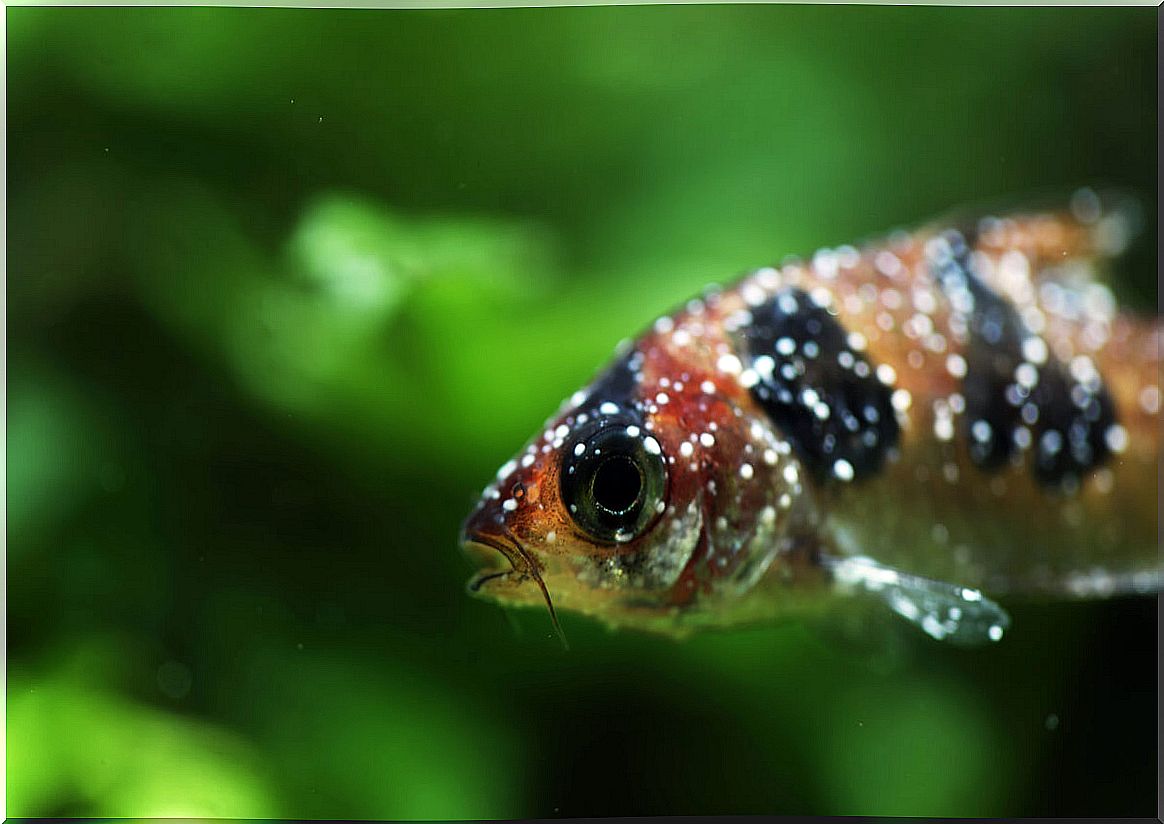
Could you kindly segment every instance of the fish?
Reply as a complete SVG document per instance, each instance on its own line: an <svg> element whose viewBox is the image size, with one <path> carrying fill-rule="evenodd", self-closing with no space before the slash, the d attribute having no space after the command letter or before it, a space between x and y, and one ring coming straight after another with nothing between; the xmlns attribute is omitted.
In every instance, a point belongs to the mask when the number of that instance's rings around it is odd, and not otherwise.
<svg viewBox="0 0 1164 824"><path fill-rule="evenodd" d="M698 632L816 616L855 600L897 616L935 640L968 646L997 643L1012 626L1001 599L1088 599L1159 592L1164 574L1158 541L1162 318L1122 311L1104 278L1143 222L1134 198L1083 187L1057 206L951 216L863 243L829 248L750 271L729 287L711 286L618 345L613 360L563 403L526 445L495 474L461 528L461 547L476 567L467 591L502 606L545 606L559 631L559 608L620 628L682 638Z"/></svg>

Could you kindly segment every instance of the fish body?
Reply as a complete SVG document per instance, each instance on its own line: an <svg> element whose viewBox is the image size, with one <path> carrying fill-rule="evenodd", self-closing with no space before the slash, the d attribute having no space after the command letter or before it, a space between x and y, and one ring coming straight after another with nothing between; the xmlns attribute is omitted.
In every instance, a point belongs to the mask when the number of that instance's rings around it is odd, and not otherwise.
<svg viewBox="0 0 1164 824"><path fill-rule="evenodd" d="M615 359L590 386L574 394L490 484L462 530L465 547L483 565L470 590L505 604L551 603L619 625L683 636L695 630L811 614L846 596L874 598L936 638L973 643L999 639L1010 622L995 596L1094 597L1159 590L1162 575L1157 546L1161 322L1123 314L1096 273L1125 246L1134 215L1125 204L1082 189L1064 210L939 223L857 247L848 245L752 272L728 289L710 288L617 349Z"/></svg>

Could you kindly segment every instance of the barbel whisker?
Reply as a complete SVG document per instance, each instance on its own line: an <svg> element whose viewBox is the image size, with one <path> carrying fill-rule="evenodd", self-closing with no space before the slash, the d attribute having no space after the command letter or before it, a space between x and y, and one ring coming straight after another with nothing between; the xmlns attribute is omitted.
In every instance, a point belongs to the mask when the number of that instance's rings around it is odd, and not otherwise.
<svg viewBox="0 0 1164 824"><path fill-rule="evenodd" d="M569 644L561 626L548 589L534 561L507 527L503 527L505 536L519 555L524 559L529 574L536 583L541 591L544 599L555 631L565 650L569 650Z"/></svg>

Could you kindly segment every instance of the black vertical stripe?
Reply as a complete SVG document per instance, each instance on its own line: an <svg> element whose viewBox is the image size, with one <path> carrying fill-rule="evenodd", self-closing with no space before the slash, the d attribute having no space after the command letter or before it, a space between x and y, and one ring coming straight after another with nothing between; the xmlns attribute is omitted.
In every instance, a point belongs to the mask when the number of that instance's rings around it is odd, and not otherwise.
<svg viewBox="0 0 1164 824"><path fill-rule="evenodd" d="M1016 457L1025 446L1033 455L1032 473L1043 486L1070 486L1110 455L1105 433L1116 422L1114 406L1105 386L1097 376L1077 377L1049 351L1041 364L1026 360L1023 346L1036 337L1011 303L987 286L972 268L969 245L959 232L949 230L940 237L947 242L932 249L929 261L932 272L951 303L954 312L963 315L971 338L966 351L967 370L962 387L966 404L963 429L972 461L983 471L995 470Z"/></svg>
<svg viewBox="0 0 1164 824"><path fill-rule="evenodd" d="M860 479L879 471L887 454L899 441L899 426L891 404L891 390L877 379L873 363L849 346L846 332L826 310L815 304L803 290L788 287L752 311L752 322L740 330L745 364L756 372L759 380L751 389L752 395L794 447L800 459L820 480L837 474L838 461L845 461L852 470L852 479Z"/></svg>

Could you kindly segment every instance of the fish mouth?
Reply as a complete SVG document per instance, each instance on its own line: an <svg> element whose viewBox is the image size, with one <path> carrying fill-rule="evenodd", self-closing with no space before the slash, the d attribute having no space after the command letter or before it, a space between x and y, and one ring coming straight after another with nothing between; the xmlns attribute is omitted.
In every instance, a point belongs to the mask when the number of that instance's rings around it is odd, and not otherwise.
<svg viewBox="0 0 1164 824"><path fill-rule="evenodd" d="M542 596L554 629L564 648L569 649L548 589L536 562L530 556L515 536L503 526L504 533L498 534L466 529L463 534L462 546L467 555L476 562L485 564L470 580L467 587L470 594L478 594L483 586L491 580L506 579L516 573L518 585L529 578L536 584ZM504 564L506 560L509 565L507 569Z"/></svg>
<svg viewBox="0 0 1164 824"><path fill-rule="evenodd" d="M462 549L478 569L468 583L468 591L473 594L477 594L483 585L491 580L508 576L516 572L524 572L527 565L522 556L499 535L479 532L466 534L462 541Z"/></svg>

